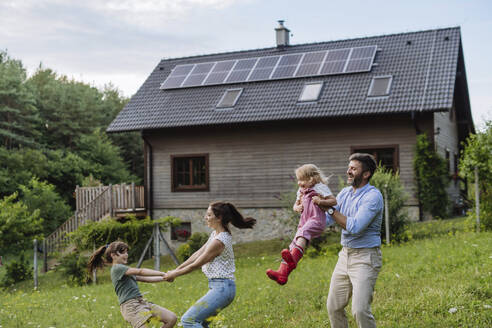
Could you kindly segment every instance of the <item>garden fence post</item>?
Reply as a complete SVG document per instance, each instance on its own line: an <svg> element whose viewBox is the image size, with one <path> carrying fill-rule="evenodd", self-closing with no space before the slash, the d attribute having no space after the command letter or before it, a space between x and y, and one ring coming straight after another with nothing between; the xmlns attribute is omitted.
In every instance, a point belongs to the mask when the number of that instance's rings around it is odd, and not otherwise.
<svg viewBox="0 0 492 328"><path fill-rule="evenodd" d="M34 276L34 289L37 289L38 285L37 259L37 239L35 239L33 240L34 256L33 264Z"/></svg>
<svg viewBox="0 0 492 328"><path fill-rule="evenodd" d="M475 178L475 200L476 214L477 232L480 232L480 197L479 184L478 167L476 167L474 168Z"/></svg>
<svg viewBox="0 0 492 328"><path fill-rule="evenodd" d="M154 256L155 254L155 260L154 269L156 270L160 270L160 246L159 229L159 225L156 221L154 224L154 237L155 247L155 251Z"/></svg>
<svg viewBox="0 0 492 328"><path fill-rule="evenodd" d="M47 250L47 242L45 238L43 241L43 268L42 272L45 273L47 273L48 269Z"/></svg>
<svg viewBox="0 0 492 328"><path fill-rule="evenodd" d="M97 269L95 268L92 273L93 273L93 284L95 285L97 282ZM94 253L96 248L95 247L95 241L93 244L93 253Z"/></svg>
<svg viewBox="0 0 492 328"><path fill-rule="evenodd" d="M385 219L386 238L386 244L389 245L390 243L390 233L389 214L389 209L387 197L387 185L385 185L384 190L384 201Z"/></svg>

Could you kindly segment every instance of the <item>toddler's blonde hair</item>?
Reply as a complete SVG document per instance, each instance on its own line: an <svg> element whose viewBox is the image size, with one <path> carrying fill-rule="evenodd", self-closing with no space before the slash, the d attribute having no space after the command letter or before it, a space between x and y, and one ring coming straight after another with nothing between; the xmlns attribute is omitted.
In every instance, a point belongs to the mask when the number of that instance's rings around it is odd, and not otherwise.
<svg viewBox="0 0 492 328"><path fill-rule="evenodd" d="M312 164L304 164L296 169L295 171L296 175L297 178L301 180L307 180L312 179L316 183L321 183L328 184L329 177L327 178L324 174L316 165Z"/></svg>

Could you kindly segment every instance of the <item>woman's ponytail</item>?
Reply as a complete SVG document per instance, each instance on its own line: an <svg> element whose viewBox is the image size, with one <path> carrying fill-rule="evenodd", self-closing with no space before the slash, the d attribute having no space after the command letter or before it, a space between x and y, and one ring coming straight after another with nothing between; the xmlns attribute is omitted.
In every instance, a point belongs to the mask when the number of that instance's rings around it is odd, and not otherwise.
<svg viewBox="0 0 492 328"><path fill-rule="evenodd" d="M233 204L225 202L214 202L210 206L216 217L221 218L222 224L225 229L229 232L228 223L232 224L236 227L240 229L244 229L251 228L256 224L256 219L249 217L244 218L240 212L236 208Z"/></svg>

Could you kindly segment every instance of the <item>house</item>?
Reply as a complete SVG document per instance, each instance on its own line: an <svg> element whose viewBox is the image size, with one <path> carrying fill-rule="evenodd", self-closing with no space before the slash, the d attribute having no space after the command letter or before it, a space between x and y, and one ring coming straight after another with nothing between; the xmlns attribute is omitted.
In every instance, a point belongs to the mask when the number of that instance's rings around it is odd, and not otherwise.
<svg viewBox="0 0 492 328"><path fill-rule="evenodd" d="M437 151L448 160L450 174L457 172L460 144L474 129L469 100L460 29L456 27L335 41L293 45L289 44L289 30L279 21L276 47L161 60L142 86L108 128L107 132L140 131L145 145L145 182L149 208L154 217L174 215L189 223L183 227L194 232L205 230L203 215L210 201L223 200L233 202L248 215L258 219L258 227L253 231L243 232L237 236L243 240L272 238L283 234L290 229L285 223L286 212L277 196L294 189L294 169L302 164L314 163L333 176L329 187L335 192L339 192L339 178L345 178L348 157L352 152L361 151L373 153L382 164L400 172L402 182L411 196L406 205L414 218L419 217L412 163L417 134L424 132L432 137ZM458 201L460 195L459 184L451 182L448 191L453 201Z"/></svg>

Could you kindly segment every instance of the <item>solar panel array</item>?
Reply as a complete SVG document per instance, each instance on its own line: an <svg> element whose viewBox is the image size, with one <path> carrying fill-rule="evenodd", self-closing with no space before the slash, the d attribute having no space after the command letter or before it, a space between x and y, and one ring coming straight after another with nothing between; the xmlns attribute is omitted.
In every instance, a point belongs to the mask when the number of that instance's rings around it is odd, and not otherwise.
<svg viewBox="0 0 492 328"><path fill-rule="evenodd" d="M224 84L282 79L315 76L367 72L371 70L376 52L377 46L358 47L311 52L262 57L181 65L176 66L161 85L161 89L171 89Z"/></svg>

